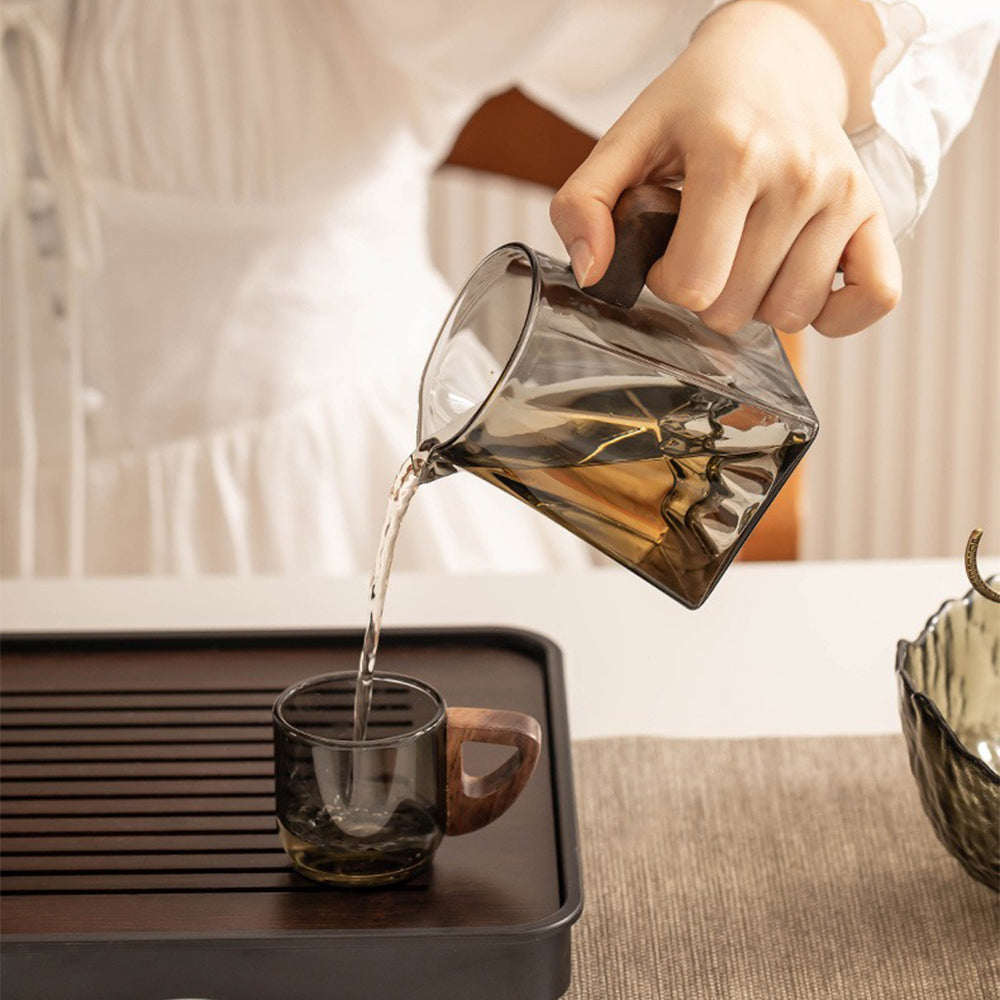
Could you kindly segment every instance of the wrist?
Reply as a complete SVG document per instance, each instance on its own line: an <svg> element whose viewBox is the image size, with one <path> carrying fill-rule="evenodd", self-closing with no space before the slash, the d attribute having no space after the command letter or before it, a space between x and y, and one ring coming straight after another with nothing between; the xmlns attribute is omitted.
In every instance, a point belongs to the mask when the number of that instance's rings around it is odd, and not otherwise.
<svg viewBox="0 0 1000 1000"><path fill-rule="evenodd" d="M872 6L863 0L729 0L710 14L695 31L695 39L727 32L742 39L743 46L765 45L777 51L775 72L799 76L803 84L821 89L830 108L846 131L853 131L871 122L871 78L875 60L885 41L878 18Z"/></svg>
<svg viewBox="0 0 1000 1000"><path fill-rule="evenodd" d="M873 4L864 0L780 0L787 6L794 9L811 22L821 32L836 55L845 75L848 91L848 106L842 125L850 133L870 124L874 119L872 108L872 79L875 63L886 42L882 26Z"/></svg>

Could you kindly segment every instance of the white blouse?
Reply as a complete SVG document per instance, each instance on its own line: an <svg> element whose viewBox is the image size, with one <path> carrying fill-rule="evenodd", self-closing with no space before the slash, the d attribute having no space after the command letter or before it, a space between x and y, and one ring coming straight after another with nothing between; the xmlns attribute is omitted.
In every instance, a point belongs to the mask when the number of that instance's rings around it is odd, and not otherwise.
<svg viewBox="0 0 1000 1000"><path fill-rule="evenodd" d="M429 260L426 231L428 179L484 96L515 84L589 132L602 133L642 88L680 52L713 0L507 0L502 5L459 0L253 0L86 0L9 0L3 3L2 242L2 446L0 567L5 575L233 572L362 572L370 568L389 483L414 442L418 380L425 356L453 296ZM878 5L888 39L874 100L879 123L856 141L899 234L913 225L933 186L939 159L970 115L998 37L995 4L925 1ZM584 564L590 557L575 539L471 476L456 475L421 491L411 509L396 558L401 568L519 571Z"/></svg>

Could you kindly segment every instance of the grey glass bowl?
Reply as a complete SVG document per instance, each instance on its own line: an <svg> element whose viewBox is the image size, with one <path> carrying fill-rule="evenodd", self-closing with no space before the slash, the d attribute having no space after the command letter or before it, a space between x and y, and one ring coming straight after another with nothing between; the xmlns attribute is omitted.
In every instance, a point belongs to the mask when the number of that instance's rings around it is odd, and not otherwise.
<svg viewBox="0 0 1000 1000"><path fill-rule="evenodd" d="M973 878L1000 892L1000 664L1000 605L971 590L962 598L946 602L928 621L916 640L898 642L896 665L901 722L922 805L940 841Z"/></svg>

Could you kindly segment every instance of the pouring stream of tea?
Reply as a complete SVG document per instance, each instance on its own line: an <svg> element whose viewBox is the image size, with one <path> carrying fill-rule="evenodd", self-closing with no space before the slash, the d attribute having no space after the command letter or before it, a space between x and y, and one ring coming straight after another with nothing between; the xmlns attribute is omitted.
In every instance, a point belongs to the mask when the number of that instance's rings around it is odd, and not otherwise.
<svg viewBox="0 0 1000 1000"><path fill-rule="evenodd" d="M358 677L355 693L353 724L353 741L363 741L366 736L368 717L371 705L374 671L386 594L397 539L403 518L427 468L429 451L417 448L403 463L391 487L386 512L369 587L369 615L360 659Z"/></svg>

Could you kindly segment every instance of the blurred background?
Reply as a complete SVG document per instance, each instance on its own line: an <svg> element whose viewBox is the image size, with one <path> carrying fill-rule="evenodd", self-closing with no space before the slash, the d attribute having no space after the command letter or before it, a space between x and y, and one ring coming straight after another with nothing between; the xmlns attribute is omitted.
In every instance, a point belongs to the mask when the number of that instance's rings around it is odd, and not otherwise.
<svg viewBox="0 0 1000 1000"><path fill-rule="evenodd" d="M821 435L744 550L747 559L849 559L960 556L972 527L984 527L981 554L1000 555L1000 239L1000 62L995 61L973 119L945 158L935 195L912 235L900 243L905 293L898 309L864 334L831 341L810 330L783 340L821 422ZM516 239L564 259L566 255L547 218L551 192L589 149L593 142L513 91L489 101L469 123L434 180L429 225L433 259L451 285L459 288L477 260L499 244Z"/></svg>

